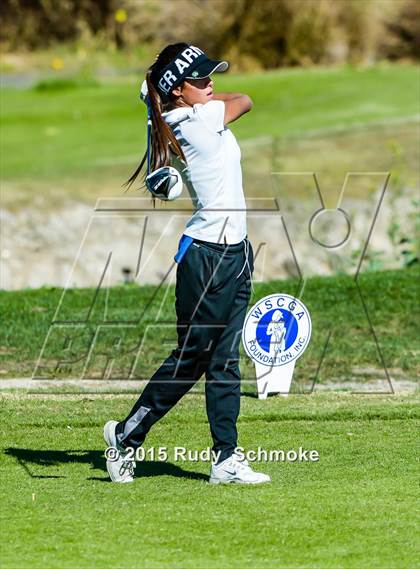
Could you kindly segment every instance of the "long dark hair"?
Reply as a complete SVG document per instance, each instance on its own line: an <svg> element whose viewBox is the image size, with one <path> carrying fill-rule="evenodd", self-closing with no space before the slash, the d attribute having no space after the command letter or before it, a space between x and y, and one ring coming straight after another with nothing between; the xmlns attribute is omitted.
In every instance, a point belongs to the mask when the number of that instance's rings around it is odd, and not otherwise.
<svg viewBox="0 0 420 569"><path fill-rule="evenodd" d="M167 65L181 52L190 45L186 43L171 44L164 48L157 57L156 61L148 68L146 75L146 79L151 109L152 127L151 135L152 141L150 152L150 166L152 171L164 166L169 166L171 161L171 155L176 155L186 163L184 154L172 130L160 114L167 110L175 103L176 98L171 92L167 95L162 94L158 91L157 87L160 71ZM135 171L123 185L129 189L140 173L147 160L147 149L139 165ZM146 175L146 168L143 178L144 182Z"/></svg>

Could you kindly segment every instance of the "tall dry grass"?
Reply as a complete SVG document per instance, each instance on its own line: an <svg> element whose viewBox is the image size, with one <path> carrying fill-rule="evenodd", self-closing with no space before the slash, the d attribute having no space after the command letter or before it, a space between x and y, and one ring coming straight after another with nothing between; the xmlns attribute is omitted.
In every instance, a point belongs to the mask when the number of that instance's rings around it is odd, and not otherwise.
<svg viewBox="0 0 420 569"><path fill-rule="evenodd" d="M278 0L152 0L85 0L56 2L52 0L2 0L0 7L3 24L0 30L0 39L3 50L32 50L59 42L87 40L92 36L102 45L123 49L145 44L154 46L158 52L166 43L185 41L200 45L215 57L225 57L236 62L237 70L268 69L286 65L310 65L335 62L369 62L384 58L397 59L403 58L418 59L420 49L420 2L416 0Z"/></svg>

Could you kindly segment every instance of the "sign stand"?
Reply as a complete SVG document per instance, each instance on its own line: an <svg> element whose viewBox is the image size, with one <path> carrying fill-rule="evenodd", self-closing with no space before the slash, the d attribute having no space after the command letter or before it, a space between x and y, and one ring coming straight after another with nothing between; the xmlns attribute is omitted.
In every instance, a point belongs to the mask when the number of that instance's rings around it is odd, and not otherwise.
<svg viewBox="0 0 420 569"><path fill-rule="evenodd" d="M258 397L260 399L266 399L269 393L278 393L286 398L289 393L293 375L295 364L295 359L291 362L282 366L275 366L269 367L258 362L254 361L256 374Z"/></svg>

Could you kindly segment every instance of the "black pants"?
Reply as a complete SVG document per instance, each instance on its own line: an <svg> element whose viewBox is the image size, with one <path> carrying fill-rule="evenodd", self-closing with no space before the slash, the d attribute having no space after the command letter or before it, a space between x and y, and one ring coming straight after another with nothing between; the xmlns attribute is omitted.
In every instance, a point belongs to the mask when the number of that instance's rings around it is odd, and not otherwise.
<svg viewBox="0 0 420 569"><path fill-rule="evenodd" d="M250 295L251 284L250 280L253 269L253 253L251 243L247 240L235 245L222 245L196 240L191 244L177 268L176 303L178 345L151 378L127 418L118 424L116 430L118 444L124 447L140 447L152 425L164 416L199 379L205 373L206 408L213 441L213 450L220 453L219 462L230 456L237 445L237 433L236 424L240 407L239 344ZM248 265L245 259L248 248Z"/></svg>

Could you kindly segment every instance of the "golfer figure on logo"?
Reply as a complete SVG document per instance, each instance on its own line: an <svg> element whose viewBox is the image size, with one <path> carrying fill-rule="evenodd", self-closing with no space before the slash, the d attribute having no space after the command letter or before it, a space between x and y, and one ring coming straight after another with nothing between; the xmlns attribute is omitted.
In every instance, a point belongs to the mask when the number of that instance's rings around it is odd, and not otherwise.
<svg viewBox="0 0 420 569"><path fill-rule="evenodd" d="M205 374L206 409L213 442L213 462L210 475L210 483L237 483L256 484L269 481L269 476L253 471L237 452L237 422L240 406L239 342L250 296L253 267L253 250L247 237L246 206L242 185L241 152L234 135L226 126L251 110L252 102L247 95L236 93L215 93L211 74L227 70L228 62L212 61L197 47L182 42L166 46L148 70L141 96L148 106L148 148L142 161L127 183L131 186L147 162L144 180L154 199L175 199L184 183L192 200L195 211L187 223L175 259L178 263L176 284L177 346L154 373L127 417L120 421L108 421L103 430L107 445L118 450L117 456L107 459L107 470L113 482L132 482L134 475L133 449L142 446L149 431L192 387ZM273 334L281 333L275 327Z"/></svg>
<svg viewBox="0 0 420 569"><path fill-rule="evenodd" d="M275 310L272 316L272 320L267 327L267 335L271 335L270 348L270 355L275 357L277 353L280 353L285 350L285 341L286 331L284 319L280 310Z"/></svg>

